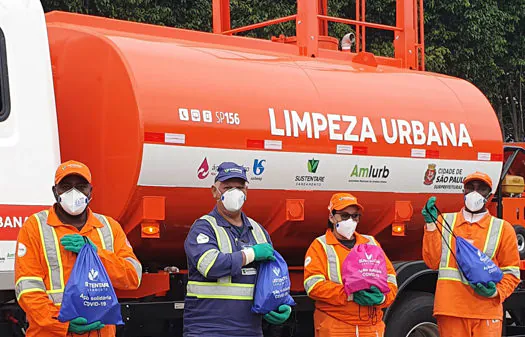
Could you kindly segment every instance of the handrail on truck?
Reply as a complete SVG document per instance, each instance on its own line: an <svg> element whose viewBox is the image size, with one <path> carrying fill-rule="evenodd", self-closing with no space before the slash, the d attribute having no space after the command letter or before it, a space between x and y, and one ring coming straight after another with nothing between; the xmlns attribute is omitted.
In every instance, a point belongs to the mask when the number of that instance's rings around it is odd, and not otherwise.
<svg viewBox="0 0 525 337"><path fill-rule="evenodd" d="M365 21L366 13L366 0L356 0L356 19L339 18L327 15L328 11L328 0L297 0L297 14L278 18L232 29L230 17L230 0L212 0L213 33L225 35L231 35L290 21L295 21L296 25L297 44L300 56L316 57L320 55L318 43L320 36L328 36L328 22L334 22L346 24L355 27L355 54L366 53L366 28L393 31L394 58L384 57L397 62L386 62L390 65L396 65L402 68L425 71L424 23L423 0L396 0L396 26L392 26L369 22Z"/></svg>

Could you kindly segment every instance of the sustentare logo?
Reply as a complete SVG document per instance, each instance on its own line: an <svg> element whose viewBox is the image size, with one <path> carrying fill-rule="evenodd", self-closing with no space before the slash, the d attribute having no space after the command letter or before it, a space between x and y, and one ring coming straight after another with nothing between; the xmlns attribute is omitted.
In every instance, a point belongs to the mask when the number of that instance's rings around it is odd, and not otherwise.
<svg viewBox="0 0 525 337"><path fill-rule="evenodd" d="M319 165L320 160L310 159L312 160L308 160L307 167L308 165L308 171L311 173L316 173Z"/></svg>
<svg viewBox="0 0 525 337"><path fill-rule="evenodd" d="M307 169L310 174L308 175L299 175L295 176L295 186L314 187L321 187L325 182L325 176L316 175L319 167L320 161L321 160L317 160L313 158L307 161Z"/></svg>

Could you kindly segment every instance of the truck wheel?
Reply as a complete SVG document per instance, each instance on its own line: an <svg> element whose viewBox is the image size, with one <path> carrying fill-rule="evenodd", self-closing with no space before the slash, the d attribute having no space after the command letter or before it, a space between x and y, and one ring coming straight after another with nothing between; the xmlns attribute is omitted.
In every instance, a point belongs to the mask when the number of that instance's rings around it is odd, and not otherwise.
<svg viewBox="0 0 525 337"><path fill-rule="evenodd" d="M386 337L440 337L436 320L433 316L434 295L430 293L418 291L407 291L393 309L392 314L386 323Z"/></svg>
<svg viewBox="0 0 525 337"><path fill-rule="evenodd" d="M518 249L520 257L520 261L525 259L525 229L523 226L519 225L513 225L516 235L518 243Z"/></svg>

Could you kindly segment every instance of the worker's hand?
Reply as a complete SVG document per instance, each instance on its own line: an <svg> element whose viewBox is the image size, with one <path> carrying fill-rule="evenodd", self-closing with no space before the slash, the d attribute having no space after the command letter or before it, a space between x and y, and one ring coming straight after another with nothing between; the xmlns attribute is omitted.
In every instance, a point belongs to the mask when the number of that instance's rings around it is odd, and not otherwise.
<svg viewBox="0 0 525 337"><path fill-rule="evenodd" d="M272 246L268 243L265 243L261 244L257 244L251 247L254 251L255 257L255 261L268 261L266 260L274 261L276 260L274 256L274 250Z"/></svg>
<svg viewBox="0 0 525 337"><path fill-rule="evenodd" d="M370 306L382 304L385 300L385 296L377 287L373 286L370 289L357 291L353 295L353 301L360 305L365 306Z"/></svg>
<svg viewBox="0 0 525 337"><path fill-rule="evenodd" d="M469 283L476 293L477 294L484 297L489 298L495 297L497 291L496 286L494 282L489 282L486 287L481 283L474 284L470 283Z"/></svg>
<svg viewBox="0 0 525 337"><path fill-rule="evenodd" d="M292 310L290 306L288 305L280 305L277 311L272 311L267 314L263 316L265 320L271 324L276 325L282 324L283 323L288 319L290 315Z"/></svg>
<svg viewBox="0 0 525 337"><path fill-rule="evenodd" d="M426 223L433 223L437 221L438 215L437 208L435 207L436 199L436 198L437 197L433 196L428 199L428 200L426 204L423 208L422 210L422 214L424 218Z"/></svg>
<svg viewBox="0 0 525 337"><path fill-rule="evenodd" d="M77 317L69 322L69 326L68 331L77 334L82 334L90 331L102 329L105 325L103 324L99 321L94 322L90 324L87 324L87 319L86 319L82 317Z"/></svg>
<svg viewBox="0 0 525 337"><path fill-rule="evenodd" d="M60 241L65 250L73 252L78 254L79 252L86 243L83 236L82 236L78 234L69 234L64 236L63 236ZM87 239L90 244L91 244L95 251L97 251L97 247L94 244L88 237Z"/></svg>

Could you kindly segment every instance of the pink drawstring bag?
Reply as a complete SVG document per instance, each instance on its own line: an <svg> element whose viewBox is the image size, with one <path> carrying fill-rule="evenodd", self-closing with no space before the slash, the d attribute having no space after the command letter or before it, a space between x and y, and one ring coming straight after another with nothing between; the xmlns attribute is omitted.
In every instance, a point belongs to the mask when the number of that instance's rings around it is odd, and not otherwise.
<svg viewBox="0 0 525 337"><path fill-rule="evenodd" d="M378 246L367 244L359 244L352 249L344 261L342 268L342 275L344 287L347 295L362 290L370 289L374 285L384 294L390 292L387 281L388 274L387 273L386 263L383 250Z"/></svg>

